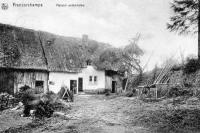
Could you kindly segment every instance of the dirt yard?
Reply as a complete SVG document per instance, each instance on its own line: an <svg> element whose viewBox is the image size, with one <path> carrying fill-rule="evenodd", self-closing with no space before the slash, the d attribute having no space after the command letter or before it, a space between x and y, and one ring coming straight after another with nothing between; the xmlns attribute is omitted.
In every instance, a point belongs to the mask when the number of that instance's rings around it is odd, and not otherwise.
<svg viewBox="0 0 200 133"><path fill-rule="evenodd" d="M61 115L55 114L50 118L46 118L43 120L37 121L30 118L25 117L21 117L22 110L5 110L2 112L0 112L0 132L11 133L50 133L114 133L152 133L156 132L160 133L167 132L171 130L165 127L173 127L173 125L167 125L161 122L166 121L160 116L164 114L158 112L171 112L168 110L174 110L174 107L195 109L200 108L200 104L190 105L182 104L179 106L172 106L173 100L171 99L167 99L157 102L145 102L140 100L136 97L128 97L113 95L109 96L99 95L85 95L75 95L75 102L71 103L71 109L65 110ZM180 131L182 133L198 133L199 131L198 126L196 131L189 128L179 128L177 131ZM189 123L194 121L192 120L199 120L192 117L196 116L192 114L188 116ZM176 133L176 131L177 130L172 129L172 133ZM157 127L161 127L161 130L157 130ZM154 114L154 117L151 116Z"/></svg>
<svg viewBox="0 0 200 133"><path fill-rule="evenodd" d="M56 116L46 119L42 122L32 122L30 118L20 117L20 112L13 111L7 110L1 113L0 116L1 121L0 122L0 132L11 132L15 133L18 132L49 133L57 132L62 133L148 133L152 131L142 126L135 126L134 122L134 118L137 117L140 112L147 108L151 110L152 107L151 104L145 104L140 101L136 98L131 98L115 96L115 95L111 96L97 95L79 95L75 97L75 102L71 104L71 110L65 112L65 117Z"/></svg>
<svg viewBox="0 0 200 133"><path fill-rule="evenodd" d="M32 132L42 132L46 133L55 132L64 133L68 132L81 133L142 133L149 132L148 129L144 128L145 127L135 126L131 125L130 117L128 116L131 114L128 114L127 110L129 110L128 106L133 103L132 102L136 100L135 98L131 98L119 97L111 96L107 97L103 95L80 95L76 96L75 101L72 105L72 110L66 113L66 118L63 120L53 124L48 124L37 129Z"/></svg>
<svg viewBox="0 0 200 133"><path fill-rule="evenodd" d="M128 100L130 105L133 100L133 97L132 99L128 99L124 97L120 97L116 98L111 96L112 97L107 97L100 95L79 95L76 99L74 104L72 105L72 109L68 115L70 119L68 126L74 127L78 132L101 133L144 133L148 131L148 130L143 127L137 127L130 125L129 117L125 111L125 109L128 105Z"/></svg>
<svg viewBox="0 0 200 133"><path fill-rule="evenodd" d="M165 120L160 116L164 114L158 112L165 112L167 113L174 109L174 107L195 109L200 108L200 104L198 105L191 105L181 104L181 106L172 106L172 99L168 99L157 102L145 102L140 100L136 97L128 97L113 95L109 96L101 95L75 95L75 103L70 103L71 108L62 112L62 115L55 114L50 118L46 118L43 120L36 121L26 117L21 117L22 110L5 110L2 112L0 112L0 132L5 133L44 133L152 133L156 132L161 133L171 131L172 133L176 133L178 130L182 133L198 133L199 129L193 131L191 128L186 128L184 129L180 128L177 130L171 129L167 129L174 126L161 123ZM193 122L193 117L196 116L191 114L187 119L191 118L190 122ZM157 127L161 127L159 131ZM154 114L154 117L151 116Z"/></svg>

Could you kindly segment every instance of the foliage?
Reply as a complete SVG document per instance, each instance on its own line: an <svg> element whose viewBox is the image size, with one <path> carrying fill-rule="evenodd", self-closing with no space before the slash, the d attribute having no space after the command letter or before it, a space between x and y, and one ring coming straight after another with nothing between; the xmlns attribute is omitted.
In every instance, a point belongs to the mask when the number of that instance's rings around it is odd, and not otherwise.
<svg viewBox="0 0 200 133"><path fill-rule="evenodd" d="M172 97L185 96L192 96L193 94L192 90L180 88L181 87L171 87L168 92L168 97Z"/></svg>
<svg viewBox="0 0 200 133"><path fill-rule="evenodd" d="M129 88L133 88L137 86L142 82L143 78L143 74L139 73L141 74L139 74L136 76L132 78L128 78L130 79L129 82L130 80Z"/></svg>
<svg viewBox="0 0 200 133"><path fill-rule="evenodd" d="M102 53L99 57L97 61L95 62L94 62L96 66L97 66L101 69L114 70L118 71L122 70L123 65L121 60L122 58L122 54L120 50L121 49L115 48L111 48L109 49L108 49L103 52Z"/></svg>
<svg viewBox="0 0 200 133"><path fill-rule="evenodd" d="M140 58L144 53L142 49L138 46L138 42L140 38L140 37L138 34L137 36L131 39L129 44L122 48L109 48L103 51L99 56L99 58L96 58L95 65L100 68L103 69L119 71L125 72L126 70L130 75L134 73L140 73L142 72L142 68L140 62Z"/></svg>
<svg viewBox="0 0 200 133"><path fill-rule="evenodd" d="M177 31L181 34L186 33L197 33L198 29L198 22L199 18L198 14L199 10L198 9L199 0L173 0L172 4L171 2L171 7L173 10L174 14L175 15L170 18L170 23L167 24L167 28L171 30L172 31Z"/></svg>
<svg viewBox="0 0 200 133"><path fill-rule="evenodd" d="M34 114L36 118L37 118L41 119L45 117L49 117L53 114L54 110L54 101L55 97L53 93L52 92L45 94L35 94L35 92L33 88L32 90L29 86L25 85L19 89L19 92L14 96L16 97L22 102L24 106L24 110L23 112L25 116L29 116L30 114L30 110L35 110Z"/></svg>
<svg viewBox="0 0 200 133"><path fill-rule="evenodd" d="M130 74L137 73L142 73L143 69L141 66L140 58L144 53L144 51L138 46L139 38L140 40L140 35L136 35L135 37L130 40L130 44L124 47L123 50L123 54L122 56L123 62L125 65Z"/></svg>
<svg viewBox="0 0 200 133"><path fill-rule="evenodd" d="M141 123L146 126L149 126L153 128L158 132L181 132L187 129L199 130L200 124L200 110L198 109L186 109L182 108L184 109L176 109L170 110L168 109L152 111L147 112L139 117L136 121L136 123Z"/></svg>
<svg viewBox="0 0 200 133"><path fill-rule="evenodd" d="M37 105L35 111L36 109L35 113L35 117L38 118L43 119L41 118L47 117L48 118L52 116L54 111L54 108L53 103L52 105L49 101L45 102L39 101L41 102Z"/></svg>
<svg viewBox="0 0 200 133"><path fill-rule="evenodd" d="M198 59L192 58L188 58L186 63L183 68L183 72L186 74L188 74L195 73L199 68L200 70L200 61L199 63Z"/></svg>
<svg viewBox="0 0 200 133"><path fill-rule="evenodd" d="M175 65L173 66L172 66L171 70L174 71L178 71L182 70L182 67L184 66L179 65ZM182 65L184 65L183 63Z"/></svg>
<svg viewBox="0 0 200 133"><path fill-rule="evenodd" d="M26 86L23 86L19 88L19 93L18 91L15 95L15 97L25 105L28 104L29 101L33 99L32 98L34 94L33 88L32 90L29 86L25 85Z"/></svg>

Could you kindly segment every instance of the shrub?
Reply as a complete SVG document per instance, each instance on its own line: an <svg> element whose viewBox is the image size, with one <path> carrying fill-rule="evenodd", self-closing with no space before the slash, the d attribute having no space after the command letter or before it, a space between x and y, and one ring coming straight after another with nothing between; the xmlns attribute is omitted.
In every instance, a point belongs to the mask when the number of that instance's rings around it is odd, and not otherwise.
<svg viewBox="0 0 200 133"><path fill-rule="evenodd" d="M175 65L170 69L173 71L180 71L182 68L183 67L179 65Z"/></svg>
<svg viewBox="0 0 200 133"><path fill-rule="evenodd" d="M183 96L192 96L193 94L192 90L180 88L181 87L172 87L169 89L168 96L169 97L173 97L176 96L174 97Z"/></svg>
<svg viewBox="0 0 200 133"><path fill-rule="evenodd" d="M46 94L35 94L35 93L34 89L30 88L31 87L24 85L26 86L21 87L16 95L17 98L23 103L24 107L24 112L23 110L24 116L30 116L30 110L35 110L34 114L36 118L40 118L39 119L46 117L50 117L53 114L54 110L53 104L56 99L56 95L55 97L54 93L50 92Z"/></svg>
<svg viewBox="0 0 200 133"><path fill-rule="evenodd" d="M188 58L187 61L188 62L184 65L183 70L184 74L188 74L195 73L199 68L200 70L200 63L198 59L192 58Z"/></svg>
<svg viewBox="0 0 200 133"><path fill-rule="evenodd" d="M40 101L38 105L37 104L35 111L36 109L35 113L35 117L38 118L43 119L41 118L47 117L48 118L52 116L54 111L54 107L52 103L51 105L51 103L47 101L48 102L44 102Z"/></svg>

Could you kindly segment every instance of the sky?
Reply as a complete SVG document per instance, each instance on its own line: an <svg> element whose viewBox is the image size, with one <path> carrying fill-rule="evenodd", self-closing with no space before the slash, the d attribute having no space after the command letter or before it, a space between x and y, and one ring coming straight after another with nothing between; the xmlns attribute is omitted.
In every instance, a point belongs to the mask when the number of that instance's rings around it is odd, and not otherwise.
<svg viewBox="0 0 200 133"><path fill-rule="evenodd" d="M149 70L153 68L156 64L159 66L167 59L171 57L180 59L180 52L186 57L190 55L197 55L197 35L179 35L166 29L166 25L173 13L170 7L171 0L1 0L0 3L7 3L9 7L8 10L4 10L0 9L0 23L9 24L32 29L45 31L60 35L76 37L81 37L83 33L88 35L90 39L111 44L112 46L119 47L129 44L129 40L134 37L137 33L141 34L141 38L138 44L144 51L145 53L141 60L142 60L142 67L148 62L146 69ZM33 3L41 3L44 5L40 8L38 7L13 7L13 3L24 4ZM56 4L84 4L84 7L57 7Z"/></svg>

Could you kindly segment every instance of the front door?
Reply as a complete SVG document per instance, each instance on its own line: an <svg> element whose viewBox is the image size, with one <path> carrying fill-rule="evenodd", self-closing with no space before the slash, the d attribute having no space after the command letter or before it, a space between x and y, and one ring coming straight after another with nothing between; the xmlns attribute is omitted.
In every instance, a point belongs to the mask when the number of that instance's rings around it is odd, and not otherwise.
<svg viewBox="0 0 200 133"><path fill-rule="evenodd" d="M78 93L77 92L77 80L70 80L70 90L73 91L74 94Z"/></svg>
<svg viewBox="0 0 200 133"><path fill-rule="evenodd" d="M81 92L83 91L83 78L78 78L78 91Z"/></svg>
<svg viewBox="0 0 200 133"><path fill-rule="evenodd" d="M112 93L115 93L116 87L116 81L112 81Z"/></svg>

